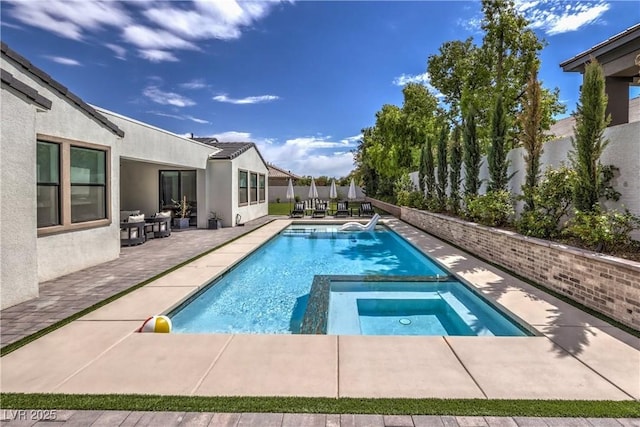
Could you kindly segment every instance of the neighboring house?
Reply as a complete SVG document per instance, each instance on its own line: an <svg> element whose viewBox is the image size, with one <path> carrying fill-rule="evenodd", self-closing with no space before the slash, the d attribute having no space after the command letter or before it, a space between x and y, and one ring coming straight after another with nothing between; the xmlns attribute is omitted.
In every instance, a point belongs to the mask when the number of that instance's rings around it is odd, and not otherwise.
<svg viewBox="0 0 640 427"><path fill-rule="evenodd" d="M268 163L269 176L268 180L268 184L270 187L277 186L288 186L289 179L291 179L294 185L299 178L300 180L300 176L296 175L277 166L270 163Z"/></svg>
<svg viewBox="0 0 640 427"><path fill-rule="evenodd" d="M171 200L186 196L193 206L193 225L206 229L209 213L214 210L222 218L224 227L236 225L236 214L241 214L242 223L268 214L266 179L268 168L254 144L248 143L240 147L235 144L204 144L88 104L2 42L0 51L2 120L0 127L0 232L2 247L0 253L0 308L5 308L38 296L39 283L118 258L120 251L120 211L137 209L149 216L171 205Z"/></svg>

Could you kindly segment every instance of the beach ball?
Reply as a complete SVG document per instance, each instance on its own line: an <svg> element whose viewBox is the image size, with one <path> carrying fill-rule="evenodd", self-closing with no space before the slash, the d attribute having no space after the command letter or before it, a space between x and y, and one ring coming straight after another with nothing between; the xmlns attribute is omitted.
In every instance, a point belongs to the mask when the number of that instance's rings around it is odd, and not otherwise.
<svg viewBox="0 0 640 427"><path fill-rule="evenodd" d="M172 325L169 317L162 315L157 316L152 316L145 320L145 321L138 331L139 332L147 332L166 333L170 333Z"/></svg>

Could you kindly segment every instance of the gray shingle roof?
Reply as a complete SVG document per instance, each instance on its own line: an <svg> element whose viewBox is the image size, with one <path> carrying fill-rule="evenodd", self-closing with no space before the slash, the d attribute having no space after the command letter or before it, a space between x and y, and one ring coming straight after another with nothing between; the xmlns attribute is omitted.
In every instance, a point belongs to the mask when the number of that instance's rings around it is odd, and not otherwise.
<svg viewBox="0 0 640 427"><path fill-rule="evenodd" d="M59 93L86 113L97 122L106 127L112 132L118 136L123 137L125 132L90 106L45 72L34 65L25 58L13 50L5 43L1 41L0 48L1 54L25 70Z"/></svg>
<svg viewBox="0 0 640 427"><path fill-rule="evenodd" d="M269 177L274 178L287 178L298 179L301 177L297 175L283 169L277 166L270 163L268 165L269 173Z"/></svg>
<svg viewBox="0 0 640 427"><path fill-rule="evenodd" d="M46 109L51 109L52 101L38 93L37 90L31 87L17 79L10 73L4 69L0 69L1 82L12 88L18 92L22 94L35 103Z"/></svg>
<svg viewBox="0 0 640 427"><path fill-rule="evenodd" d="M254 142L221 142L214 138L210 138L194 137L193 140L215 147L221 150L221 151L208 157L211 159L219 159L230 160L235 158L254 147L256 151L265 165L267 165Z"/></svg>

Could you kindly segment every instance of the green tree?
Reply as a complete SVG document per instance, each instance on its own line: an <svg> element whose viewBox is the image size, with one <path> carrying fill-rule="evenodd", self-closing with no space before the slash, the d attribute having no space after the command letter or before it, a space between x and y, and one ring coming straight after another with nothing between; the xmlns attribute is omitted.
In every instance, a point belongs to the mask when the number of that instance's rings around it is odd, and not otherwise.
<svg viewBox="0 0 640 427"><path fill-rule="evenodd" d="M469 38L463 42L458 40L446 42L439 48L439 53L429 56L427 62L427 70L429 73L431 84L444 95L443 101L448 105L452 117L457 119L461 114L460 105L462 98L462 93L469 77L475 74L474 62L478 49L473 43L473 39Z"/></svg>
<svg viewBox="0 0 640 427"><path fill-rule="evenodd" d="M480 177L479 179L481 160L481 152L479 143L477 138L475 116L472 110L466 114L463 124L464 128L463 137L463 160L465 172L465 195L470 196L476 196L480 187Z"/></svg>
<svg viewBox="0 0 640 427"><path fill-rule="evenodd" d="M450 144L449 155L450 153L449 166L450 198L451 202L451 208L455 214L460 210L460 180L462 161L462 153L461 134L460 127L456 126L454 129L452 138Z"/></svg>
<svg viewBox="0 0 640 427"><path fill-rule="evenodd" d="M423 148L425 165L425 183L426 195L427 199L433 199L435 195L435 189L436 185L435 176L435 168L433 152L433 137L430 135L428 135Z"/></svg>
<svg viewBox="0 0 640 427"><path fill-rule="evenodd" d="M508 150L506 146L507 136L507 120L501 95L498 95L495 102L495 108L492 117L492 123L491 144L489 148L487 160L490 178L489 187L489 191L507 190L508 177L507 176L508 162L506 157Z"/></svg>
<svg viewBox="0 0 640 427"><path fill-rule="evenodd" d="M604 139L603 134L605 129L610 121L610 117L606 116L607 96L605 92L605 80L602 66L593 58L590 63L586 65L579 101L575 115L576 122L572 139L573 150L570 154L572 165L577 173L576 186L574 190L574 203L577 210L584 212L592 212L596 210L601 189L600 170L599 158L609 141Z"/></svg>
<svg viewBox="0 0 640 427"><path fill-rule="evenodd" d="M520 141L525 151L524 157L526 168L525 181L522 186L523 198L525 203L524 207L525 211L531 211L535 209L535 193L538 186L540 171L540 158L543 152L543 145L547 137L544 135L543 109L540 83L537 78L537 70L533 69L530 75L524 98L522 111L518 117L521 130L520 137Z"/></svg>
<svg viewBox="0 0 640 427"><path fill-rule="evenodd" d="M437 144L437 158L438 168L437 175L438 181L436 191L437 191L438 205L440 210L444 211L446 208L448 176L447 153L447 143L449 131L447 125L443 124L440 129L440 133Z"/></svg>

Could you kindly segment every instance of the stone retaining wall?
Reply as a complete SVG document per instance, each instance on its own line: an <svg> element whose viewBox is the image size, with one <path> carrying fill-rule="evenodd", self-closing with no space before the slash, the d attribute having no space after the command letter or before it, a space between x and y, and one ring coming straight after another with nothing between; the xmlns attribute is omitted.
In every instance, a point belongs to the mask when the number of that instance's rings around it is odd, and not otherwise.
<svg viewBox="0 0 640 427"><path fill-rule="evenodd" d="M375 199L366 197L365 200L371 202L376 207L392 215L399 218L401 217L401 209L399 206L395 205Z"/></svg>
<svg viewBox="0 0 640 427"><path fill-rule="evenodd" d="M534 238L525 237L514 232L487 227L447 216L405 207L401 207L399 217L404 221L442 239L450 242L476 255L510 270L519 275L551 289L635 329L640 331L640 263L600 254ZM386 204L372 199L373 204L387 211Z"/></svg>

